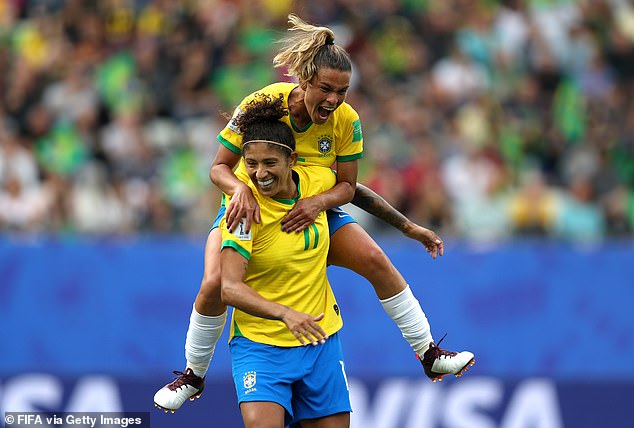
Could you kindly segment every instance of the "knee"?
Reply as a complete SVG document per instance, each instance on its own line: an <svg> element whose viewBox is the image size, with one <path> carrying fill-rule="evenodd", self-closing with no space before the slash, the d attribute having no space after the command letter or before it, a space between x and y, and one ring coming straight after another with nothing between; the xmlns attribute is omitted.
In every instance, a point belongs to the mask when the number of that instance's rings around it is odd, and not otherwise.
<svg viewBox="0 0 634 428"><path fill-rule="evenodd" d="M266 418L259 414L255 412L247 412L249 413L242 412L242 417L245 428L282 428L279 424L269 418Z"/></svg>
<svg viewBox="0 0 634 428"><path fill-rule="evenodd" d="M221 280L221 273L219 267L218 268L206 269L205 270L201 284L201 290L205 290L209 291L216 290L220 290Z"/></svg>
<svg viewBox="0 0 634 428"><path fill-rule="evenodd" d="M359 262L360 266L364 266L369 269L383 271L389 271L393 269L393 266L390 260L383 250L377 245L372 245L354 257L359 257Z"/></svg>
<svg viewBox="0 0 634 428"><path fill-rule="evenodd" d="M382 300L393 296L400 292L405 288L407 284L405 280L380 247L376 247L364 253L359 259L357 265L359 268L356 272L369 281L372 285L378 298Z"/></svg>
<svg viewBox="0 0 634 428"><path fill-rule="evenodd" d="M221 287L220 272L215 270L214 271L206 272L205 273L201 282L201 286L198 295L196 299L198 303L202 304L202 306L207 307L214 306L221 303Z"/></svg>

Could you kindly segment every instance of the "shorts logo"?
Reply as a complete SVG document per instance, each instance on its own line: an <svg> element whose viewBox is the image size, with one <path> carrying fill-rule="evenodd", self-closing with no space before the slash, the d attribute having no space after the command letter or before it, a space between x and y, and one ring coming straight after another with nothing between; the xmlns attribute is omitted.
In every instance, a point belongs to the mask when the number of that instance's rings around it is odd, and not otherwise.
<svg viewBox="0 0 634 428"><path fill-rule="evenodd" d="M257 390L255 387L257 381L256 376L256 372L254 371L250 371L243 374L243 384L245 389L244 394L248 394Z"/></svg>
<svg viewBox="0 0 634 428"><path fill-rule="evenodd" d="M248 389L254 387L257 381L256 376L256 372L254 371L248 371L250 372L246 372L243 376L243 379L244 387Z"/></svg>
<svg viewBox="0 0 634 428"><path fill-rule="evenodd" d="M318 144L318 149L321 154L326 154L330 152L332 148L332 137L328 135L322 135L319 137Z"/></svg>

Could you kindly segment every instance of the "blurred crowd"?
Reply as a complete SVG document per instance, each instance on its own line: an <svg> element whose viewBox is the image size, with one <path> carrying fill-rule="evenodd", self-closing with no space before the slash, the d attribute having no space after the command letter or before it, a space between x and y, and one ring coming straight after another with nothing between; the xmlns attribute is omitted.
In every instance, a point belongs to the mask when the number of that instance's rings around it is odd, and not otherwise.
<svg viewBox="0 0 634 428"><path fill-rule="evenodd" d="M218 144L215 137L240 99L253 90L288 77L270 65L278 46L273 42L285 35L288 12L336 31L336 42L349 50L355 65L347 101L361 114L366 155L360 162L360 179L413 220L443 235L481 241L497 241L525 235L594 243L608 237L631 239L634 227L634 7L629 0L371 0L184 0L0 0L0 232L121 235L145 233L206 233L216 212L220 195L208 179L208 169ZM373 231L384 227L377 220L367 224Z"/></svg>

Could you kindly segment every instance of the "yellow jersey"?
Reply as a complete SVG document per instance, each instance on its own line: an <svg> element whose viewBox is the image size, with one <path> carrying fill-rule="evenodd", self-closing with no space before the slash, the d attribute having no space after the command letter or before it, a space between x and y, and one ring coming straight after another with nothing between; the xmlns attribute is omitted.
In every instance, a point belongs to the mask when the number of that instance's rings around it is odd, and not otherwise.
<svg viewBox="0 0 634 428"><path fill-rule="evenodd" d="M323 174L309 174L308 168L298 167L293 174L298 183L298 198L293 200L272 198L261 195L251 181L248 182L260 207L261 223L253 223L249 233L244 233L243 223L232 233L228 231L225 218L221 219L222 249L229 247L234 249L249 261L244 281L250 287L267 299L314 316L324 313L324 317L319 323L327 335L332 335L343 326L340 311L326 274L327 258L330 240L326 212L321 212L313 224L300 233L286 233L281 230L281 220L298 199L325 192L331 180ZM284 347L302 346L282 321L265 319L250 315L234 307L230 331L230 339L236 336L243 336L255 342Z"/></svg>
<svg viewBox="0 0 634 428"><path fill-rule="evenodd" d="M284 116L281 120L291 128L295 138L298 157L297 165L311 167L313 166L331 168L335 162L343 162L356 160L363 157L363 142L362 131L359 117L356 111L348 104L344 102L336 109L325 123L320 125L311 122L301 129L294 124L290 115ZM272 84L245 97L234 112L234 118L241 113L247 103L255 98L256 94L264 94L276 97L282 95L284 101L283 106L288 109L288 98L292 90L298 86L296 83L288 83L282 82ZM231 119L217 137L220 143L230 150L237 154L241 154L242 144L242 138ZM242 159L234 172L242 182L248 183L249 179ZM325 190L332 188L336 182L334 179L331 186Z"/></svg>

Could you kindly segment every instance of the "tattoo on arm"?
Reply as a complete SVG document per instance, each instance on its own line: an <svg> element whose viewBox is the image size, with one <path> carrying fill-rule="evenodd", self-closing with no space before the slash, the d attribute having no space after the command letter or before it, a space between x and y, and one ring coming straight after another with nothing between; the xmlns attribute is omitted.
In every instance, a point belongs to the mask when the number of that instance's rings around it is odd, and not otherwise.
<svg viewBox="0 0 634 428"><path fill-rule="evenodd" d="M356 191L352 203L356 206L382 220L401 231L407 222L409 220L380 196L373 191L362 184L358 183L356 187Z"/></svg>

